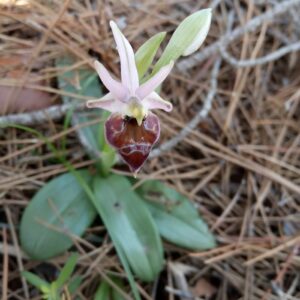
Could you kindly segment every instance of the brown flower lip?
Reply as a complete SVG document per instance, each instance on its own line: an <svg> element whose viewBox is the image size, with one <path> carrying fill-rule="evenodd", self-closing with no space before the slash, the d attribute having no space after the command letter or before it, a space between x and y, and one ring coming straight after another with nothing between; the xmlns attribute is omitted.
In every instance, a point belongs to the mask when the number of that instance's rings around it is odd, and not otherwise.
<svg viewBox="0 0 300 300"><path fill-rule="evenodd" d="M109 144L114 147L133 173L137 173L143 165L148 157L153 146L158 141L160 134L160 126L158 117L152 113L149 113L143 120L141 125L139 126L135 118L123 117L119 114L112 114L105 124L106 139Z"/></svg>

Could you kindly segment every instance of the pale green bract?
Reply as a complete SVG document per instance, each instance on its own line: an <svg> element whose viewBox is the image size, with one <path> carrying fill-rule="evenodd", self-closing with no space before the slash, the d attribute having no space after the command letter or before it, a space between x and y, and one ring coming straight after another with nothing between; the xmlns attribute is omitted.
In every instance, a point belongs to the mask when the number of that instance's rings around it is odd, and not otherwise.
<svg viewBox="0 0 300 300"><path fill-rule="evenodd" d="M165 37L166 36L166 32L161 32L156 34L148 40L139 48L135 54L135 60L138 73L140 79L143 77L152 63L155 55L161 43Z"/></svg>
<svg viewBox="0 0 300 300"><path fill-rule="evenodd" d="M201 45L205 39L207 35L210 26L212 13L210 7L196 12L184 19L177 28L173 34L161 57L155 65L151 77L155 74L164 66L170 63L170 61L175 61L181 56L185 56L189 55L198 50Z"/></svg>
<svg viewBox="0 0 300 300"><path fill-rule="evenodd" d="M182 55L182 56L186 56L190 55L199 49L202 44L204 41L208 33L209 27L210 29L211 19L211 9L206 9L199 11L190 16L191 18L191 26L195 25L197 27L201 25L197 34L194 38L192 42L185 50ZM187 21L188 17L186 20Z"/></svg>

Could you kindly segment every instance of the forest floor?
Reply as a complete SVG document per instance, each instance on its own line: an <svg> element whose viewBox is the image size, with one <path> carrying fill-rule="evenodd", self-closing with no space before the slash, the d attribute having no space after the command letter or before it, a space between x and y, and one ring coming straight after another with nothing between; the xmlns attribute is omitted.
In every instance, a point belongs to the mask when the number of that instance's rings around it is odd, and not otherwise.
<svg viewBox="0 0 300 300"><path fill-rule="evenodd" d="M300 69L300 0L272 1L245 0L241 1L108 1L96 0L68 1L0 0L0 252L1 299L40 299L38 291L21 277L20 270L29 270L51 281L66 261L66 254L42 263L29 259L20 247L18 231L22 213L35 193L48 181L67 170L41 138L21 128L3 126L9 121L33 128L57 145L66 136L66 156L75 168L92 165L94 161L87 158L85 147L76 134L76 127L65 128L61 97L69 96L82 106L89 96L69 94L59 89L57 79L62 70L54 62L65 54L75 57L71 70L85 66L93 70L93 61L96 57L119 78L119 67L117 54L108 23L112 19L116 21L135 49L157 32L164 31L171 33L181 20L196 10L207 7L213 7L212 25L205 43L195 54L179 60L163 86L161 95L173 103L174 108L171 113L157 112L161 122L161 137L158 145L138 176L137 180L159 179L186 196L194 203L216 238L217 248L195 253L164 242L166 266L154 283L136 282L144 299L182 299L255 300L300 300ZM101 220L97 219L84 235L82 240L98 235L104 236L102 244L92 243L92 248L76 244L71 250L81 253L76 269L77 274L89 273L76 292L81 299L92 299L100 279L110 270L125 274ZM113 172L131 176L123 165L114 167ZM42 110L38 119L31 111ZM182 266L174 275L174 265ZM100 255L99 264L91 264ZM55 104L54 112L48 109ZM133 296L128 291L128 300ZM187 295L187 289L193 293Z"/></svg>

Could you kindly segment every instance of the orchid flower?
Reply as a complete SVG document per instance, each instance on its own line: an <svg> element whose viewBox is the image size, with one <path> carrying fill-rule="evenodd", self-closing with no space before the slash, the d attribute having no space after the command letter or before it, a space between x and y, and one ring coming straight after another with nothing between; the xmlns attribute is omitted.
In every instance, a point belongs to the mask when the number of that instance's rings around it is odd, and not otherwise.
<svg viewBox="0 0 300 300"><path fill-rule="evenodd" d="M161 109L168 112L172 111L172 104L162 99L154 90L161 84L171 71L174 64L172 60L168 65L164 66L152 77L144 83L140 84L133 50L130 44L114 22L112 20L110 24L117 47L120 58L121 72L121 82L113 78L105 67L97 61L95 61L95 68L102 82L109 92L102 98L95 100L91 100L87 102L87 108L100 108L108 111L112 113L105 125L105 134L107 142L115 148L134 173L138 172L146 160L153 146L159 138L160 134L160 124L156 115L150 111L154 109Z"/></svg>

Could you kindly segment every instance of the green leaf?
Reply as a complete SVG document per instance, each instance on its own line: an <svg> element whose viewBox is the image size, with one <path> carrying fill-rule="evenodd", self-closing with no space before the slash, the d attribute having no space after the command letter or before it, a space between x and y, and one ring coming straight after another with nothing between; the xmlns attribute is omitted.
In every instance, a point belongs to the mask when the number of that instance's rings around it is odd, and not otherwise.
<svg viewBox="0 0 300 300"><path fill-rule="evenodd" d="M69 172L53 179L41 188L33 198L25 210L21 221L20 230L20 238L22 247L27 254L34 259L43 260L53 257L62 253L72 246L73 243L68 234L79 236L83 234L86 229L92 223L96 216L96 211L82 187L78 182L75 176ZM92 175L86 170L76 171L88 182L92 182Z"/></svg>
<svg viewBox="0 0 300 300"><path fill-rule="evenodd" d="M124 297L115 289L104 280L102 280L98 288L94 297L94 300L124 300ZM121 281L119 279L115 278L112 277L111 279L118 287L123 288L124 288Z"/></svg>
<svg viewBox="0 0 300 300"><path fill-rule="evenodd" d="M151 75L152 76L160 70L164 66L168 64L173 60L173 61L177 60L180 56L184 55L188 55L195 51L199 48L206 36L210 25L211 17L211 9L207 8L196 12L184 19L179 25L173 34L162 55L154 67L153 71Z"/></svg>
<svg viewBox="0 0 300 300"><path fill-rule="evenodd" d="M113 289L112 294L112 300L124 300L124 297L121 295L120 294L117 290Z"/></svg>
<svg viewBox="0 0 300 300"><path fill-rule="evenodd" d="M68 285L68 289L70 294L72 295L79 287L80 286L83 279L82 276L75 276L75 277L71 279L70 283Z"/></svg>
<svg viewBox="0 0 300 300"><path fill-rule="evenodd" d="M24 271L21 273L24 278L30 283L44 293L48 292L50 289L50 284L46 281L39 277L33 273L25 271Z"/></svg>
<svg viewBox="0 0 300 300"><path fill-rule="evenodd" d="M123 252L131 268L136 276L145 281L150 281L154 279L160 271L163 265L163 250L159 234L150 214L142 200L133 192L130 184L126 178L116 175L112 175L106 178L95 178L93 185L96 200L95 204L115 245Z"/></svg>
<svg viewBox="0 0 300 300"><path fill-rule="evenodd" d="M127 259L126 254L123 250L122 245L121 245L116 242L115 243L115 248L122 265L124 268L128 282L129 282L133 295L135 300L141 300L141 298L140 294L138 290L137 284L134 278L134 276L131 269L130 270L129 262Z"/></svg>
<svg viewBox="0 0 300 300"><path fill-rule="evenodd" d="M110 287L108 283L104 281L102 281L99 286L94 297L94 300L103 300L101 299L111 300L111 291Z"/></svg>
<svg viewBox="0 0 300 300"><path fill-rule="evenodd" d="M206 224L199 215L197 210L187 198L173 189L166 186L162 183L158 181L148 181L141 186L137 191L146 200L145 202L155 221L163 238L179 246L193 250L200 250L209 249L215 247L215 238L209 230Z"/></svg>
<svg viewBox="0 0 300 300"><path fill-rule="evenodd" d="M103 95L97 73L89 68L83 67L79 69L73 69L59 73L58 78L59 88L64 91L92 97L90 99L99 98ZM78 129L79 133L83 135L85 139L86 148L89 150L88 153L92 158L98 158L101 146L99 143L99 137L101 128L100 128L98 124L84 127ZM78 125L97 118L101 119L103 110L94 109L83 112L77 112L73 113L72 121ZM65 57L57 60L56 66L60 68L68 68L77 62L71 57ZM76 100L69 97L63 94L62 98L64 103L76 103Z"/></svg>
<svg viewBox="0 0 300 300"><path fill-rule="evenodd" d="M139 76L140 80L141 79L151 65L157 51L161 43L165 37L166 36L166 32L161 32L156 34L144 43L137 51L135 55L135 60Z"/></svg>
<svg viewBox="0 0 300 300"><path fill-rule="evenodd" d="M73 253L69 258L65 265L62 269L56 281L56 284L58 288L61 288L70 278L75 268L77 262L78 256L78 254L77 253Z"/></svg>

